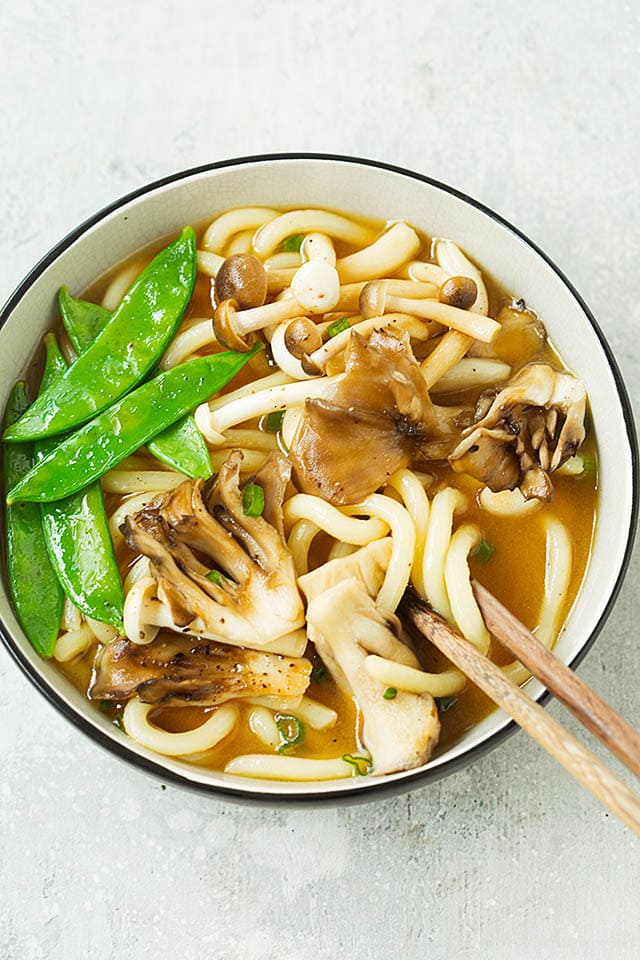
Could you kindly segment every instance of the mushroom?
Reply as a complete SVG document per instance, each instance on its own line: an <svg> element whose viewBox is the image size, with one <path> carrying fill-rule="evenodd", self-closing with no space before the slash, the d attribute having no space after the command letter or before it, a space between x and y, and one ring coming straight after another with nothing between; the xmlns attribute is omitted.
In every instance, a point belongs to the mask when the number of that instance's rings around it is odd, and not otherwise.
<svg viewBox="0 0 640 960"><path fill-rule="evenodd" d="M537 361L546 340L546 330L543 323L534 312L527 307L524 300L519 299L502 308L498 315L497 319L502 327L492 342L492 351L502 361L519 367L527 363Z"/></svg>
<svg viewBox="0 0 640 960"><path fill-rule="evenodd" d="M388 292L384 281L374 280L367 284L361 292L359 302L361 315L366 318L380 315L387 311L401 312L436 321L468 336L489 343L501 328L496 321L465 309L461 309L448 303L433 299L413 299L395 296Z"/></svg>
<svg viewBox="0 0 640 960"><path fill-rule="evenodd" d="M217 303L232 299L237 303L239 309L244 309L262 306L266 300L267 292L267 275L261 262L253 255L249 253L236 253L224 260L216 276L214 288Z"/></svg>
<svg viewBox="0 0 640 960"><path fill-rule="evenodd" d="M202 706L214 706L235 698L265 696L293 698L302 696L309 683L311 664L307 659L241 649L208 640L201 640L164 633L150 644L143 646L122 638L105 646L97 658L93 682L88 695L93 699L124 701L136 696L146 704L178 705L192 703Z"/></svg>
<svg viewBox="0 0 640 960"><path fill-rule="evenodd" d="M447 304L463 310L469 310L473 305L477 297L478 289L475 281L467 277L458 276L454 276L447 279L440 288L438 297L441 303Z"/></svg>
<svg viewBox="0 0 640 960"><path fill-rule="evenodd" d="M293 378L300 380L317 376L317 372L306 372L301 361L310 353L322 348L322 336L316 324L306 317L297 317L290 321L286 321L277 327L271 339L271 353L279 368Z"/></svg>
<svg viewBox="0 0 640 960"><path fill-rule="evenodd" d="M552 500L553 490L548 474L556 470L579 449L585 436L584 425L586 394L583 384L571 374L555 370L548 364L534 363L524 367L501 391L489 391L480 398L476 412L476 423L464 431L463 438L449 458L453 470L466 473L485 483L494 492L519 488L526 500L534 497L547 501Z"/></svg>
<svg viewBox="0 0 640 960"><path fill-rule="evenodd" d="M346 373L329 381L320 397L306 400L305 409L289 450L298 488L304 492L318 494L333 504L348 504L360 501L381 486L389 476L419 455L421 445L430 440L441 440L451 436L450 410L433 406L406 332L396 336L387 331L374 331L367 340L352 330L346 355Z"/></svg>
<svg viewBox="0 0 640 960"><path fill-rule="evenodd" d="M303 309L298 312L318 314L325 313L333 309L338 301L340 293L340 282L336 268L324 260L309 260L301 265L296 271L291 281L291 289L293 296Z"/></svg>
<svg viewBox="0 0 640 960"><path fill-rule="evenodd" d="M263 516L245 514L239 480L242 453L232 451L213 483L204 484L201 479L185 481L177 489L145 506L138 514L126 518L121 528L132 550L149 558L151 577L137 581L125 600L125 624L129 639L140 644L151 641L158 626L239 646L287 654L300 649L301 638L295 634L304 624L304 614L297 588L293 561L282 535L282 501L290 473L289 462L280 454L272 453L254 479L265 495Z"/></svg>
<svg viewBox="0 0 640 960"><path fill-rule="evenodd" d="M260 306L240 311L238 302L232 298L219 303L214 315L214 331L219 342L229 349L247 353L251 347L251 339L249 335L264 328L305 313L305 309L295 298L291 297Z"/></svg>
<svg viewBox="0 0 640 960"><path fill-rule="evenodd" d="M399 625L396 617L379 609L374 601L384 579L384 558L379 545L385 541L376 541L348 557L334 560L300 578L300 585L307 599L307 629L318 653L338 686L346 695L354 697L363 718L362 738L373 760L373 772L378 775L413 768L426 762L437 742L440 727L435 703L431 695L400 692L391 700L384 698L386 685L370 675L365 665L370 653L415 668L420 666L410 649L398 639Z"/></svg>

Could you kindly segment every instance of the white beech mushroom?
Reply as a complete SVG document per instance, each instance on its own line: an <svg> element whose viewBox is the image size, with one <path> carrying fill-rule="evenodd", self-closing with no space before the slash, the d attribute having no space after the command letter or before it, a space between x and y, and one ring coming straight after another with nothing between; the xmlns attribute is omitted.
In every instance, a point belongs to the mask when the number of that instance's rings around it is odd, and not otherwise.
<svg viewBox="0 0 640 960"><path fill-rule="evenodd" d="M137 515L127 517L121 528L131 548L149 558L155 592L145 577L134 585L125 602L125 620L130 641L145 643L153 639L153 625L227 643L286 654L299 649L299 639L294 635L304 624L304 614L297 588L294 565L283 535L282 500L291 470L283 455L272 453L254 479L264 498L263 516L246 514L239 478L242 453L231 452L212 486L205 486L202 480L185 481L177 489L145 506Z"/></svg>
<svg viewBox="0 0 640 960"><path fill-rule="evenodd" d="M307 598L307 626L310 639L339 688L347 695L355 698L363 718L362 736L373 762L373 773L377 775L413 768L426 762L437 742L440 726L435 702L431 696L399 691L393 699L384 699L386 684L372 677L365 666L370 653L416 669L420 666L412 651L398 639L399 625L396 617L379 609L374 601L384 579L384 566L380 559L378 541L345 558L337 559L300 578L300 585Z"/></svg>
<svg viewBox="0 0 640 960"><path fill-rule="evenodd" d="M533 363L523 368L510 383L498 392L489 393L480 398L476 412L476 422L464 432L463 438L449 458L453 470L466 473L485 483L494 492L519 488L526 500L535 497L549 502L554 492L549 475L577 452L584 438L584 419L586 407L586 392L581 382L569 373L555 370L547 364Z"/></svg>

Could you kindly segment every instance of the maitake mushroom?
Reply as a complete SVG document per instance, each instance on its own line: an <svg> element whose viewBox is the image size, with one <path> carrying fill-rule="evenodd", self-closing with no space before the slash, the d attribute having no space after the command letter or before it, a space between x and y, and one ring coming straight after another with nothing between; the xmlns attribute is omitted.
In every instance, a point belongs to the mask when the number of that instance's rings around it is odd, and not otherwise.
<svg viewBox="0 0 640 960"><path fill-rule="evenodd" d="M553 488L548 474L556 470L579 449L585 437L584 420L586 405L586 392L582 383L570 373L555 370L547 364L533 363L523 368L508 385L498 392L489 391L480 398L476 412L476 422L466 430L463 438L449 458L453 470L468 474L483 482L494 492L519 488L526 499L537 498L549 502L553 497Z"/></svg>
<svg viewBox="0 0 640 960"><path fill-rule="evenodd" d="M122 702L136 695L145 703L172 705L197 704L201 706L213 706L238 697L261 696L295 698L303 695L309 683L311 663L303 658L287 658L275 654L239 649L205 640L162 634L149 645L135 644L126 639L120 639L104 647L96 663L95 676L90 692L92 699L106 699Z"/></svg>
<svg viewBox="0 0 640 960"><path fill-rule="evenodd" d="M420 455L420 451L428 442L453 436L454 409L434 406L406 334L395 335L385 330L374 332L366 339L353 330L346 352L346 373L332 383L320 399L308 399L289 451L298 488L304 492L317 494L333 504L346 504L358 502L381 486L390 475Z"/></svg>
<svg viewBox="0 0 640 960"><path fill-rule="evenodd" d="M379 609L374 601L382 584L390 556L391 544L388 538L371 543L348 557L331 561L299 579L300 585L308 599L307 626L309 637L338 686L346 695L355 697L363 718L363 741L373 760L373 772L378 775L413 768L426 762L437 742L440 727L435 702L429 694L416 694L399 691L393 699L384 699L385 684L371 677L365 666L366 657L372 653L411 667L419 667L418 660L399 638L399 623L395 616Z"/></svg>
<svg viewBox="0 0 640 960"><path fill-rule="evenodd" d="M300 643L289 635L304 625L304 612L298 591L292 558L283 538L282 501L290 473L289 463L279 454L271 454L254 480L263 489L265 505L262 517L245 514L239 480L242 453L233 451L214 482L205 485L202 480L188 480L169 493L154 500L133 517L127 517L121 528L131 548L149 558L152 576L138 581L127 595L124 612L126 633L133 642L146 643L154 639L161 627L237 645L289 655L300 652Z"/></svg>

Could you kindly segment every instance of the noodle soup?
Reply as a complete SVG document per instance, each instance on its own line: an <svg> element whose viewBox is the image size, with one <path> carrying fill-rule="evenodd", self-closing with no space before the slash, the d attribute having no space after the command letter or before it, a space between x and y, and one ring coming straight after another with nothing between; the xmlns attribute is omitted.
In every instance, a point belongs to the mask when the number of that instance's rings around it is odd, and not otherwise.
<svg viewBox="0 0 640 960"><path fill-rule="evenodd" d="M552 348L541 318L512 291L503 291L452 241L423 236L402 220L379 224L328 211L282 211L258 207L232 210L199 228L192 292L157 360L165 373L232 349L245 363L223 387L197 404L173 447L160 430L100 474L99 480L124 599L123 624L103 622L66 594L53 656L65 674L127 734L152 750L241 776L303 780L382 775L424 764L492 710L492 704L429 644L415 645L393 613L409 586L520 683L528 678L487 632L470 586L470 574L485 585L551 648L562 630L587 569L595 521L598 470L594 436L584 425L587 396ZM157 243L97 282L85 295L87 304L102 304L105 338L134 288L168 248ZM56 339L72 370L77 349L65 311ZM196 429L209 470L190 470L186 459Z"/></svg>

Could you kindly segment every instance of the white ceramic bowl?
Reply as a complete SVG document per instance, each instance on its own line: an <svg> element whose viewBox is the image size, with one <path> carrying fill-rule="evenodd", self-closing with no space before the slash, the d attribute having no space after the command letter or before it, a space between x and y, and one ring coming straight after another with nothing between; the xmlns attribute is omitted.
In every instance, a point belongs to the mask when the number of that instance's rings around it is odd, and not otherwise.
<svg viewBox="0 0 640 960"><path fill-rule="evenodd" d="M509 290L523 297L541 315L562 358L587 386L596 434L599 438L601 490L595 543L587 578L555 652L566 662L574 665L593 642L612 607L628 563L635 528L638 481L635 431L628 398L614 359L591 313L567 279L534 244L492 211L451 188L409 171L369 161L320 155L277 155L226 161L180 173L137 190L92 217L59 243L30 273L9 300L0 317L0 405L3 409L11 386L25 368L41 338L56 319L56 292L63 283L80 292L102 273L154 239L177 233L186 223L199 222L235 205L322 206L381 219L405 218L429 234L451 237ZM0 630L11 655L42 693L78 727L102 745L144 769L186 785L257 801L363 799L382 789L402 790L444 775L500 741L514 725L498 710L461 738L457 744L421 768L377 779L373 777L324 783L294 784L239 779L152 753L127 738L85 700L51 663L41 660L31 648L13 614L4 576L0 598ZM537 682L530 684L530 693L540 700L545 689Z"/></svg>

